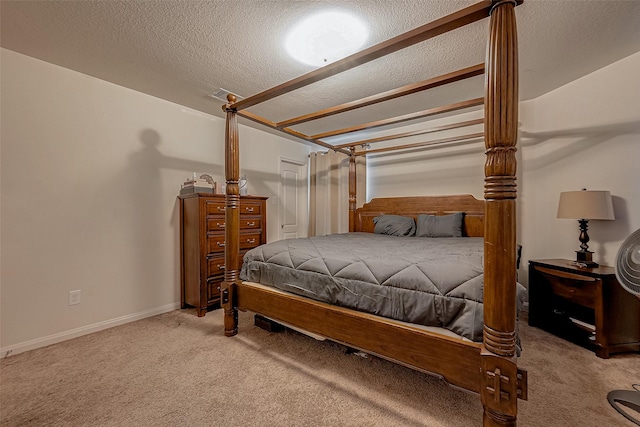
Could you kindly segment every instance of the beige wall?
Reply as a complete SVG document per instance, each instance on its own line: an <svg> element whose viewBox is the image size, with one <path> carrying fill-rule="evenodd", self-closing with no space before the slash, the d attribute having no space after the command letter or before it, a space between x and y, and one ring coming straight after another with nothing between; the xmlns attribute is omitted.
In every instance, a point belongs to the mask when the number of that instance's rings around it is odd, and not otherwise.
<svg viewBox="0 0 640 427"><path fill-rule="evenodd" d="M224 157L224 120L6 50L1 49L1 263L0 345L3 357L8 351L18 352L138 318L173 309L179 305L178 216L176 197L181 183L194 172L212 174L218 181L223 179ZM268 196L268 238L277 238L279 156L306 162L310 147L241 125L241 173L247 175L250 193ZM82 290L82 304L68 306L68 291ZM212 109L218 109L221 103L212 99Z"/></svg>
<svg viewBox="0 0 640 427"><path fill-rule="evenodd" d="M520 134L524 147L524 176L522 184L525 206L523 239L529 248L526 254L528 258L575 258L575 250L579 249L577 220L556 219L557 205L560 192L584 189L609 190L613 196L615 221L589 221L590 250L594 251L595 261L608 265L614 265L617 252L624 239L640 227L640 96L640 52L619 61L534 100L523 127L527 131Z"/></svg>
<svg viewBox="0 0 640 427"><path fill-rule="evenodd" d="M483 175L484 155L484 145L482 137L468 140L469 143L455 142L446 148L436 147L429 147L402 151L398 154L390 153L373 154L368 157L368 199L375 197L392 197L398 195L432 195L455 194L472 194L478 198L482 198L484 189ZM443 139L461 135L468 135L482 132L482 124L458 129L402 139L402 144L410 144L437 139ZM482 118L482 110L434 121L427 127L431 128L450 123ZM413 125L402 129L403 132L415 130L425 126Z"/></svg>
<svg viewBox="0 0 640 427"><path fill-rule="evenodd" d="M559 192L584 188L612 191L616 221L591 221L589 228L591 250L596 251L595 260L613 266L618 248L627 236L640 227L640 79L640 52L534 100L520 103L520 136L518 156L518 241L524 245L521 281L527 283L526 260L552 257L573 259L579 247L577 221L555 219ZM483 142L469 145L418 151L409 155L384 155L370 158L368 173L369 184L368 198L400 195L469 194L483 198L484 161ZM454 119L458 122L478 116L475 112ZM472 132L465 130L440 135L436 137ZM440 124L454 120L444 119L434 123Z"/></svg>

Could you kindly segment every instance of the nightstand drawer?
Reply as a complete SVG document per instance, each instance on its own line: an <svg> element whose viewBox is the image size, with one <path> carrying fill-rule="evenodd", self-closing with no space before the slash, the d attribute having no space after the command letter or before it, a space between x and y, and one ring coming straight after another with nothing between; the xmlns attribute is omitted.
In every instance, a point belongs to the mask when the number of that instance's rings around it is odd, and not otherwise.
<svg viewBox="0 0 640 427"><path fill-rule="evenodd" d="M551 287L552 293L567 300L586 307L594 308L596 299L601 281L600 279L568 273L537 266L535 268L547 282Z"/></svg>

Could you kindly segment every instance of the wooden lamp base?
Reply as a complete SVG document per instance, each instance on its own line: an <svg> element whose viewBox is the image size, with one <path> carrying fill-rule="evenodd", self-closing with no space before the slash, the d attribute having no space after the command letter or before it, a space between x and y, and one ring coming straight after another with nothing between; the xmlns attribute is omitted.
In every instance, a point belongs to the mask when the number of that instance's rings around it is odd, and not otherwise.
<svg viewBox="0 0 640 427"><path fill-rule="evenodd" d="M586 250L588 251L582 250L578 250L580 251L576 251L577 256L576 259L576 263L585 265L585 266L590 268L594 267L598 267L599 265L598 263L594 262L592 258L593 252Z"/></svg>

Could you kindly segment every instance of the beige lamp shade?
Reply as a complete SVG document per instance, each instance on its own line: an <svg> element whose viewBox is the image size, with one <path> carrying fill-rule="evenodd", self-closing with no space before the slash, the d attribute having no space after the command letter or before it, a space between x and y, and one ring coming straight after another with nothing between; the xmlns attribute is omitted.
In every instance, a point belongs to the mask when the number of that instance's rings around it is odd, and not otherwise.
<svg viewBox="0 0 640 427"><path fill-rule="evenodd" d="M601 220L615 220L611 195L609 191L599 191L583 190L581 191L570 191L561 193L558 207L557 218L574 219Z"/></svg>

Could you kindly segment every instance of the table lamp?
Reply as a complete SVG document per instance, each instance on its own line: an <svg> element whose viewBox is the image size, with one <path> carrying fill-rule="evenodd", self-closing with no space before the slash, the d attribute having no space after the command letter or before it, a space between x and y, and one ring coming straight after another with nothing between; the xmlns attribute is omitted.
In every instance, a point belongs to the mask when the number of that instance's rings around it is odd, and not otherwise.
<svg viewBox="0 0 640 427"><path fill-rule="evenodd" d="M579 251L575 251L577 255L576 262L589 267L597 267L598 265L592 258L593 252L588 250L589 237L587 233L588 223L589 220L615 220L611 195L609 191L593 191L584 189L580 191L561 192L560 196L557 215L557 218L570 219L577 219L579 223L580 234L579 239L581 243Z"/></svg>

